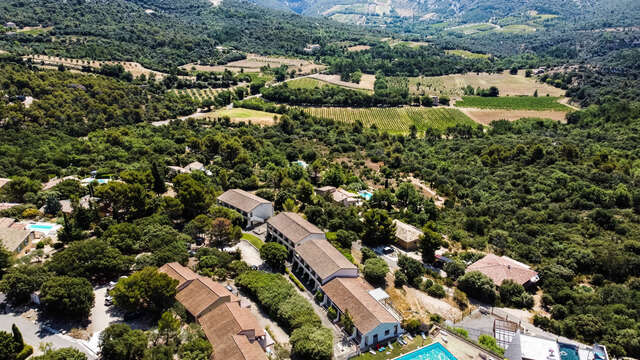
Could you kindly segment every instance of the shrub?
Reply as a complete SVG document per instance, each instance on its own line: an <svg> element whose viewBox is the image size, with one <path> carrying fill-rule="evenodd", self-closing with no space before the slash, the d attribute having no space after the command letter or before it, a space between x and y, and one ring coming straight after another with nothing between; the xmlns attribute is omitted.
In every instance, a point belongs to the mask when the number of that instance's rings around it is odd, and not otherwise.
<svg viewBox="0 0 640 360"><path fill-rule="evenodd" d="M36 209L30 208L24 210L21 215L24 218L33 218L37 217L41 215L39 211Z"/></svg>
<svg viewBox="0 0 640 360"><path fill-rule="evenodd" d="M410 333L414 333L414 334L420 331L422 327L422 323L419 319L415 318L410 318L412 319L407 319L403 321L402 326L406 331Z"/></svg>
<svg viewBox="0 0 640 360"><path fill-rule="evenodd" d="M361 251L362 255L362 263L365 263L368 259L377 258L377 256L374 251L367 247L362 247Z"/></svg>
<svg viewBox="0 0 640 360"><path fill-rule="evenodd" d="M367 260L364 265L364 276L366 280L375 286L384 286L385 282L385 277L389 270L387 263L381 258L373 258Z"/></svg>
<svg viewBox="0 0 640 360"><path fill-rule="evenodd" d="M468 339L468 331L466 329L460 328L453 328L453 331L457 333L459 335L466 339Z"/></svg>
<svg viewBox="0 0 640 360"><path fill-rule="evenodd" d="M16 355L16 360L24 360L26 359L33 354L34 351L32 346L28 345L25 345L21 351Z"/></svg>
<svg viewBox="0 0 640 360"><path fill-rule="evenodd" d="M333 307L329 307L328 312L327 310L327 315L329 319L333 321L334 320L337 318L338 314L335 308Z"/></svg>
<svg viewBox="0 0 640 360"><path fill-rule="evenodd" d="M454 292L453 298L455 302L456 302L460 309L465 309L468 305L468 299L465 293L459 290L460 289L455 289Z"/></svg>
<svg viewBox="0 0 640 360"><path fill-rule="evenodd" d="M478 339L478 343L484 348L502 356L503 354L504 356L504 349L500 348L497 344L497 343L496 339L489 335L483 334L484 335L480 335Z"/></svg>
<svg viewBox="0 0 640 360"><path fill-rule="evenodd" d="M477 271L473 271L465 274L465 275L458 279L458 288L470 296L487 303L492 304L496 301L496 294L494 288L493 281L485 275Z"/></svg>
<svg viewBox="0 0 640 360"><path fill-rule="evenodd" d="M444 298L446 295L445 291L442 285L438 284L433 284L432 286L427 289L427 293L431 296L438 298Z"/></svg>
<svg viewBox="0 0 640 360"><path fill-rule="evenodd" d="M405 274L400 270L396 270L394 274L395 279L394 282L394 286L399 288L407 284L408 279L407 278Z"/></svg>
<svg viewBox="0 0 640 360"><path fill-rule="evenodd" d="M321 303L324 299L324 295L321 290L317 290L315 294L315 301L319 303Z"/></svg>

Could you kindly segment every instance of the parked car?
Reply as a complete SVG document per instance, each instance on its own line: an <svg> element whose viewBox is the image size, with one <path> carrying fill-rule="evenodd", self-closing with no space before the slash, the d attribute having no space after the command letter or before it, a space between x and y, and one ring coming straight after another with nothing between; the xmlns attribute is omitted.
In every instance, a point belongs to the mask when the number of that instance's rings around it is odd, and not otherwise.
<svg viewBox="0 0 640 360"><path fill-rule="evenodd" d="M109 306L113 305L113 300L111 296L107 296L105 299L105 306Z"/></svg>
<svg viewBox="0 0 640 360"><path fill-rule="evenodd" d="M392 248L388 246L387 246L383 248L382 251L383 254L390 254L394 253L394 252L393 248Z"/></svg>

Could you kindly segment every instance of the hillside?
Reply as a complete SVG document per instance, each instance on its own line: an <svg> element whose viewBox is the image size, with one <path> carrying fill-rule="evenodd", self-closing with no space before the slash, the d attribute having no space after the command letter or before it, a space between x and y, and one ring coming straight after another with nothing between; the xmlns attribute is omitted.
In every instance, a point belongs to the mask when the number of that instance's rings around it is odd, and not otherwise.
<svg viewBox="0 0 640 360"><path fill-rule="evenodd" d="M42 27L48 31L30 32L0 32L0 48L22 55L37 53L57 56L98 60L118 60L137 61L147 67L164 71L174 66L200 61L216 64L225 55L216 47L225 46L253 52L288 55L304 54L303 49L310 42L337 41L369 37L370 32L326 20L308 19L298 15L258 7L251 3L233 0L226 1L217 7L205 0L187 0L176 4L162 0L102 1L73 1L65 2L38 0L8 0L0 3L0 23L13 22L21 29L28 27Z"/></svg>

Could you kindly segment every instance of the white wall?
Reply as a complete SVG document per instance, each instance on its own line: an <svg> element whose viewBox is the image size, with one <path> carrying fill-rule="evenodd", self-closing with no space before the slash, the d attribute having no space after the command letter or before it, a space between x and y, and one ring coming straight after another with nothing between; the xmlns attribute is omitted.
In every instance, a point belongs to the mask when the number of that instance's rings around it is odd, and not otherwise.
<svg viewBox="0 0 640 360"><path fill-rule="evenodd" d="M354 278L358 277L358 270L359 269L356 268L352 269L343 269L339 270L335 273L324 279L321 280L323 281L322 285L326 284L326 283L335 278L341 277L346 278Z"/></svg>
<svg viewBox="0 0 640 360"><path fill-rule="evenodd" d="M374 335L377 334L378 336L378 343L385 343L386 345L386 340L389 339L394 338L403 332L400 323L383 323L368 333L362 336L360 347L363 350L369 347L374 344L373 341ZM385 331L389 330L389 335L385 335ZM397 325L398 333L395 332L395 328ZM365 343L365 338L366 340L366 346Z"/></svg>
<svg viewBox="0 0 640 360"><path fill-rule="evenodd" d="M264 203L266 204L261 204L254 208L252 212L253 217L257 217L262 219L266 221L266 220L272 216L273 216L273 205L270 203Z"/></svg>

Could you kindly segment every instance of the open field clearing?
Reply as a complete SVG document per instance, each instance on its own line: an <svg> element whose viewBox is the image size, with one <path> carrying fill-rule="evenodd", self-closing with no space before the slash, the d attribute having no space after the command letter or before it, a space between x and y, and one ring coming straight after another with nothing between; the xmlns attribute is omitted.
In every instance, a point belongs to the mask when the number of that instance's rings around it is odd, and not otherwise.
<svg viewBox="0 0 640 360"><path fill-rule="evenodd" d="M16 32L25 34L34 35L38 35L51 31L53 28L53 26L47 27L38 26L36 27L25 27L21 29L16 30Z"/></svg>
<svg viewBox="0 0 640 360"><path fill-rule="evenodd" d="M373 91L375 79L375 75L363 74L360 83L353 83L340 80L340 75L314 74L309 77L311 78L335 85L353 89L362 90L366 90Z"/></svg>
<svg viewBox="0 0 640 360"><path fill-rule="evenodd" d="M209 71L222 72L226 69L236 72L243 70L245 72L259 72L261 67L267 66L275 68L285 65L289 67L289 71L294 70L300 75L309 74L315 71L322 71L326 66L315 64L311 61L280 57L271 57L248 54L246 59L230 62L224 65L219 65L213 66L193 64L187 64L180 67L189 71L193 68L200 71Z"/></svg>
<svg viewBox="0 0 640 360"><path fill-rule="evenodd" d="M152 74L155 74L156 78L162 78L167 75L164 73L145 68L140 64L136 62L116 61L99 61L79 59L63 58L44 55L30 55L24 57L25 60L30 58L36 64L40 64L57 66L61 64L66 67L80 69L86 66L96 69L105 64L115 65L118 64L122 65L126 71L130 72L135 77L137 77L144 73L147 77Z"/></svg>
<svg viewBox="0 0 640 360"><path fill-rule="evenodd" d="M200 112L179 118L183 120L190 118L203 119L216 119L228 115L232 122L242 122L260 125L274 125L281 115L266 112L242 108L234 108L232 109L222 109L209 112ZM158 125L163 125L169 122L166 121L158 122Z"/></svg>
<svg viewBox="0 0 640 360"><path fill-rule="evenodd" d="M326 107L322 108L304 108L307 112L314 116L332 119L343 122L351 123L360 120L365 126L369 127L374 124L381 130L393 133L408 133L411 125L415 125L420 130L424 130L428 128L434 128L442 130L457 124L475 124L472 120L459 110L450 108L422 108L412 107L390 108L345 108Z"/></svg>
<svg viewBox="0 0 640 360"><path fill-rule="evenodd" d="M516 33L518 34L535 32L537 29L534 27L529 25L523 24L516 24L512 25L508 25L503 27L498 31L509 33Z"/></svg>
<svg viewBox="0 0 640 360"><path fill-rule="evenodd" d="M502 73L491 74L485 73L476 74L478 73L455 74L443 76L431 77L415 77L409 78L409 87L412 94L436 94L456 97L463 95L463 88L469 85L475 88L488 88L495 85L499 90L501 96L510 95L533 95L534 91L538 90L539 97L548 95L557 97L564 96L566 91L537 81L533 77L526 78L524 70L520 70L517 75L511 75L506 71Z"/></svg>
<svg viewBox="0 0 640 360"><path fill-rule="evenodd" d="M356 45L354 46L348 47L347 50L351 52L356 52L361 51L368 50L372 47L368 45Z"/></svg>
<svg viewBox="0 0 640 360"><path fill-rule="evenodd" d="M489 58L490 55L471 52L466 50L461 50L455 49L457 50L445 50L446 53L452 55L456 55L464 58L475 59Z"/></svg>
<svg viewBox="0 0 640 360"><path fill-rule="evenodd" d="M567 112L571 109L565 105L558 102L558 97L511 96L491 97L467 96L463 96L461 101L456 101L455 106L465 108L490 109L524 110L554 110Z"/></svg>
<svg viewBox="0 0 640 360"><path fill-rule="evenodd" d="M326 82L322 81L312 78L306 77L305 78L301 78L289 81L287 81L287 86L291 88L297 88L312 89L330 85Z"/></svg>
<svg viewBox="0 0 640 360"><path fill-rule="evenodd" d="M449 28L445 30L449 30L461 33L465 35L470 35L475 34L481 32L491 31L495 30L500 29L500 26L494 24L486 23L475 23L471 24L466 24Z"/></svg>
<svg viewBox="0 0 640 360"><path fill-rule="evenodd" d="M478 109L460 108L458 109L476 122L485 125L489 125L492 121L501 120L505 120L514 121L523 118L544 118L562 122L566 121L566 111L550 111L516 110Z"/></svg>
<svg viewBox="0 0 640 360"><path fill-rule="evenodd" d="M427 42L406 41L389 38L385 38L381 39L382 42L386 42L392 47L397 46L395 45L403 44L416 48L420 46L427 46L431 44Z"/></svg>

